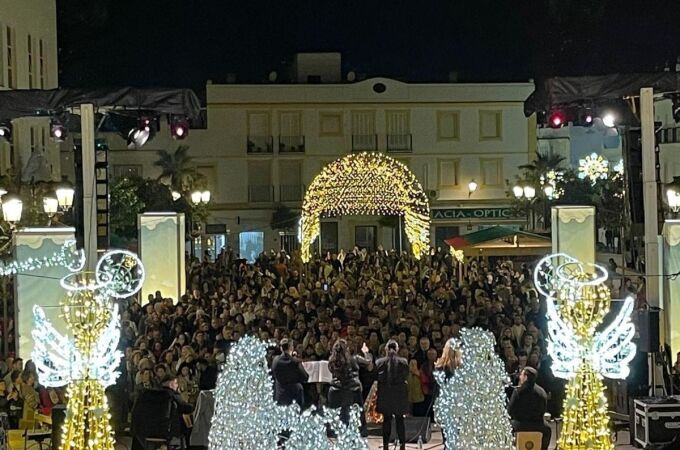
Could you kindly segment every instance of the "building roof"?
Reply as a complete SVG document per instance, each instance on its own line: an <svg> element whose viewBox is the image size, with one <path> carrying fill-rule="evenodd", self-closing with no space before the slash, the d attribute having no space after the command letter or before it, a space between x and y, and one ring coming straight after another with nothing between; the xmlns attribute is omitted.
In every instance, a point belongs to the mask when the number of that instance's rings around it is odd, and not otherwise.
<svg viewBox="0 0 680 450"><path fill-rule="evenodd" d="M478 254L483 254L489 256L502 256L520 254L544 254L549 252L552 247L552 243L550 238L537 234L516 230L502 226L495 226L472 233L445 239L445 243L453 247L457 250L462 250L470 256Z"/></svg>

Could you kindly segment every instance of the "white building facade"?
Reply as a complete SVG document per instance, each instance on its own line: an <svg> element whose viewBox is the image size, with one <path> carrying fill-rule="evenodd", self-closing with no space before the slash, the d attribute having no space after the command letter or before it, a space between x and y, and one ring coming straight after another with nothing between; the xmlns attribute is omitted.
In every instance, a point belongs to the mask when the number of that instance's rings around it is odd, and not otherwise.
<svg viewBox="0 0 680 450"><path fill-rule="evenodd" d="M58 87L58 54L56 4L55 0L0 0L0 90L17 89L52 89ZM3 175L10 167L25 168L30 157L36 152L42 153L55 180L59 179L60 170L59 145L50 140L49 118L23 118L12 121L13 129L13 143L0 141L0 171Z"/></svg>
<svg viewBox="0 0 680 450"><path fill-rule="evenodd" d="M519 225L526 219L511 217L506 190L506 180L513 180L519 166L533 159L536 140L536 122L523 114L523 102L533 89L531 83L481 84L409 84L389 79L375 78L354 83L265 85L207 84L207 129L192 130L185 141L173 142L166 128L140 150L127 150L122 140L110 139L110 161L112 177L135 174L154 179L161 172L153 165L159 149L173 151L180 144L188 144L198 172L204 174L212 194L210 224L223 224L229 231L228 244L237 249L242 241L253 238L266 250L280 248L284 237L270 226L272 214L280 204L299 211L306 187L327 163L353 152L364 151L383 152L404 163L415 174L428 194L432 211L431 237L434 245L442 247L444 239L495 224ZM398 229L382 225L378 217L336 217L323 220L320 248L324 251L362 247L398 247ZM479 188L470 194L468 185L474 179ZM212 251L220 251L211 240Z"/></svg>

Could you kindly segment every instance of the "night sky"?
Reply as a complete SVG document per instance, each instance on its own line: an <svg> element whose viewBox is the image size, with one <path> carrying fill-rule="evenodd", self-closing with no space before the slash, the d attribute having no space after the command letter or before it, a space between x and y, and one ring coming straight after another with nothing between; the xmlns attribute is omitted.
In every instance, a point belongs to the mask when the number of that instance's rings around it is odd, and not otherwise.
<svg viewBox="0 0 680 450"><path fill-rule="evenodd" d="M238 82L261 82L272 69L280 72L298 51L340 51L343 55L343 70L421 82L447 81L449 71L458 71L460 81L518 81L555 75L576 75L661 70L666 60L673 62L680 53L680 7L674 1L638 0L577 0L571 1L465 0L359 1L355 0L277 1L241 0L58 0L61 85L66 86L153 86L192 87L202 94L206 80L224 81L228 72L238 73Z"/></svg>

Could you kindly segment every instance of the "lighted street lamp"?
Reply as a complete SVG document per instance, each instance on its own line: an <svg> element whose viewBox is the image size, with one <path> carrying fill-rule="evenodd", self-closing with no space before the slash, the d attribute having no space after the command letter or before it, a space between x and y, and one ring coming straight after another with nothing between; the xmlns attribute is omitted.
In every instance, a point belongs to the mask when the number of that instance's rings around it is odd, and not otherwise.
<svg viewBox="0 0 680 450"><path fill-rule="evenodd" d="M667 201L669 207L674 214L680 212L680 177L674 177L672 182L666 185L667 187L666 193Z"/></svg>
<svg viewBox="0 0 680 450"><path fill-rule="evenodd" d="M171 193L173 201L178 201L182 196L182 194L180 192L173 190Z"/></svg>
<svg viewBox="0 0 680 450"><path fill-rule="evenodd" d="M16 196L7 196L4 200L2 206L2 211L4 220L12 226L17 222L21 220L23 205L22 201Z"/></svg>
<svg viewBox="0 0 680 450"><path fill-rule="evenodd" d="M55 197L49 196L47 197L43 197L43 209L50 219L58 213L59 209L59 200Z"/></svg>
<svg viewBox="0 0 680 450"><path fill-rule="evenodd" d="M478 188L478 184L473 178L468 184L468 197L470 197Z"/></svg>
<svg viewBox="0 0 680 450"><path fill-rule="evenodd" d="M73 205L75 191L73 187L67 180L63 180L57 188L55 192L58 206L62 211L68 211Z"/></svg>
<svg viewBox="0 0 680 450"><path fill-rule="evenodd" d="M203 191L199 191L197 190L191 193L191 200L193 204L197 206L200 204L208 204L211 198L211 194L208 190Z"/></svg>

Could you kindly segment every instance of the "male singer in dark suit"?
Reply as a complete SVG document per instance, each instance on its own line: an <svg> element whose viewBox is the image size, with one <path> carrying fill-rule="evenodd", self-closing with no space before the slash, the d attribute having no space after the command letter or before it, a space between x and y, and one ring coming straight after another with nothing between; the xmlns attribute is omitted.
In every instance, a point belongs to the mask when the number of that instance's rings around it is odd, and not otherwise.
<svg viewBox="0 0 680 450"><path fill-rule="evenodd" d="M283 338L280 343L282 354L274 358L272 366L272 372L275 382L275 401L280 405L288 405L295 401L302 409L303 405L303 388L302 384L308 381L308 375L297 359L292 355L293 343L289 339Z"/></svg>
<svg viewBox="0 0 680 450"><path fill-rule="evenodd" d="M537 372L534 368L527 366L520 373L519 379L520 385L512 394L508 407L508 412L511 418L512 427L514 432L523 431L536 431L542 433L542 450L547 450L551 439L551 430L549 426L545 424L544 418L547 408L547 395L544 389L535 384L537 376Z"/></svg>

